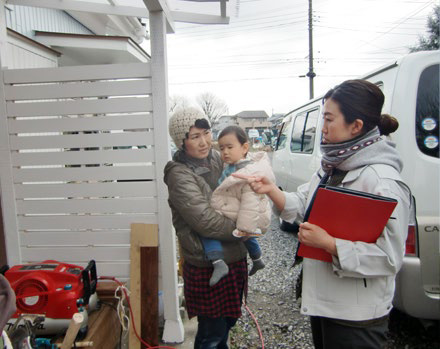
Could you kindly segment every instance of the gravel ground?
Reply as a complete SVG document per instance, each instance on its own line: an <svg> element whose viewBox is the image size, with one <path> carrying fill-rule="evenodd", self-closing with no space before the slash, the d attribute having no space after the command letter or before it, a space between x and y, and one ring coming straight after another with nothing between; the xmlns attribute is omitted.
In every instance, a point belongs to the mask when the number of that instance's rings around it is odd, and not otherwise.
<svg viewBox="0 0 440 349"><path fill-rule="evenodd" d="M295 299L294 280L298 272L297 268L291 268L296 240L293 234L280 231L278 227L278 221L274 217L269 231L259 240L263 251L263 257L267 267L249 278L249 288L247 302L248 307L256 318L263 335L265 348L313 348L311 333L308 317L302 316L299 312L299 306ZM440 348L440 337L439 324L426 330L418 320L407 316L397 311L393 311L390 318L390 329L386 349L409 348L423 349ZM243 316L231 332L231 349L262 348L257 329L251 316L243 309Z"/></svg>

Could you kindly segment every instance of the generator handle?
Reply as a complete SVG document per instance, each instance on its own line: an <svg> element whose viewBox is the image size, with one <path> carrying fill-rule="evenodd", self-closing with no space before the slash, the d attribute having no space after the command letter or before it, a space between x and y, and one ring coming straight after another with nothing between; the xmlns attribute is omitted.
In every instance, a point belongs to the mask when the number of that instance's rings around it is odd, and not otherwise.
<svg viewBox="0 0 440 349"><path fill-rule="evenodd" d="M95 293L97 284L97 276L96 265L95 260L90 260L87 266L87 267L82 270L82 276L84 287L84 304L87 305L89 301L90 296L94 293Z"/></svg>
<svg viewBox="0 0 440 349"><path fill-rule="evenodd" d="M8 267L10 266L6 264L7 265L2 265L4 266L0 267L0 274L5 275L6 271L7 271L11 268Z"/></svg>

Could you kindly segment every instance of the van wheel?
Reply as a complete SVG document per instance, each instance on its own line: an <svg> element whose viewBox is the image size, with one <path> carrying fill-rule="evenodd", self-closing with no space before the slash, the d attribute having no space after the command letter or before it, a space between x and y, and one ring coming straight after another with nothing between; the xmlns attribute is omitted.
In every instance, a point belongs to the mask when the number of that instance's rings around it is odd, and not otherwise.
<svg viewBox="0 0 440 349"><path fill-rule="evenodd" d="M289 223L285 221L280 219L280 228L282 231L289 232L298 233L299 229L299 225L295 222L293 223Z"/></svg>

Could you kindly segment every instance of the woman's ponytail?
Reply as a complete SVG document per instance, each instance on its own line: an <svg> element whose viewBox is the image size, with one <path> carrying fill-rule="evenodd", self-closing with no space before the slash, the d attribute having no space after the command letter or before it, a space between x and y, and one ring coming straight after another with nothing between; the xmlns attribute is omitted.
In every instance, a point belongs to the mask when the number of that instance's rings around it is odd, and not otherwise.
<svg viewBox="0 0 440 349"><path fill-rule="evenodd" d="M398 120L394 117L390 115L386 114L381 114L378 126L381 135L383 135L388 136L389 134L394 132L398 129L399 125L399 124Z"/></svg>

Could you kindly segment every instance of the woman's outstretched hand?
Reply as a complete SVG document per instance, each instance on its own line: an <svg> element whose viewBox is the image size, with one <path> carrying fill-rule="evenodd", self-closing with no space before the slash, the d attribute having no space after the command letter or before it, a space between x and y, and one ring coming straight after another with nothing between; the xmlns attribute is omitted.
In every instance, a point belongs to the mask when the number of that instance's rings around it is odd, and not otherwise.
<svg viewBox="0 0 440 349"><path fill-rule="evenodd" d="M251 175L247 175L240 173L234 173L231 175L237 178L238 178L247 180L250 186L253 191L259 194L268 194L277 187L276 186L271 180L264 176Z"/></svg>
<svg viewBox="0 0 440 349"><path fill-rule="evenodd" d="M283 193L277 186L277 185L268 178L264 176L252 175L247 175L240 173L231 173L234 177L246 180L254 192L260 194L266 194L272 201L279 211L283 211L285 206L285 197Z"/></svg>

